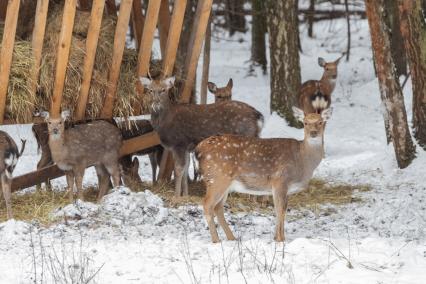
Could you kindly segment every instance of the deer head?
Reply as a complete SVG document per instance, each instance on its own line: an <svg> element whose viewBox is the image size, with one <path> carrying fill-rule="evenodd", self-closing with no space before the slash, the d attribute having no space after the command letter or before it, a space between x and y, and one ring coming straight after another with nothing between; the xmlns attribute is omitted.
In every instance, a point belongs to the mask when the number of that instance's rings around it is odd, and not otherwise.
<svg viewBox="0 0 426 284"><path fill-rule="evenodd" d="M44 117L48 127L48 131L50 138L54 139L55 140L61 138L64 132L65 128L65 121L69 118L70 114L69 110L65 110L61 112L61 117L57 118L51 118L49 112L45 111L41 113L41 116Z"/></svg>
<svg viewBox="0 0 426 284"><path fill-rule="evenodd" d="M210 92L214 94L215 98L215 102L227 101L232 99L232 95L233 81L231 77L225 87L218 88L215 83L210 82L209 81L207 85Z"/></svg>
<svg viewBox="0 0 426 284"><path fill-rule="evenodd" d="M322 143L322 138L324 129L324 125L327 120L331 117L332 112L332 108L329 108L322 111L321 114L313 113L306 114L300 109L296 107L292 107L295 118L304 123L304 133L305 141L315 142Z"/></svg>
<svg viewBox="0 0 426 284"><path fill-rule="evenodd" d="M160 110L164 104L170 100L168 95L168 91L174 86L175 80L175 76L170 77L160 80L156 80L150 79L146 77L140 77L140 83L142 84L152 100L151 105L152 110L156 112Z"/></svg>
<svg viewBox="0 0 426 284"><path fill-rule="evenodd" d="M332 79L334 80L337 79L337 67L341 58L343 57L341 57L336 60L332 62L326 62L321 56L320 58L319 56L318 61L319 66L323 67L324 71L323 76L323 78Z"/></svg>

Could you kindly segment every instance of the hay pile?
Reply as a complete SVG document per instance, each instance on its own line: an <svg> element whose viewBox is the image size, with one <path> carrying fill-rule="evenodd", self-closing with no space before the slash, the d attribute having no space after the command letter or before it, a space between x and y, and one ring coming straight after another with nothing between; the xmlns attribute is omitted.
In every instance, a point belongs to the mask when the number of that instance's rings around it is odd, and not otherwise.
<svg viewBox="0 0 426 284"><path fill-rule="evenodd" d="M13 119L19 122L26 122L31 120L32 116L31 110L36 103L36 95L30 90L33 83L31 79L31 71L33 67L33 61L31 43L27 41L17 40L16 39L13 52L12 63L9 79L8 90L5 115L6 119ZM0 40L3 35L3 26L0 25ZM0 43L0 49L1 47L1 41Z"/></svg>
<svg viewBox="0 0 426 284"><path fill-rule="evenodd" d="M86 117L94 118L99 115L103 105L104 99L108 84L108 76L112 61L114 35L116 22L116 18L104 15L102 23L95 60L91 86L89 92L89 98L86 110ZM77 11L75 17L73 33L62 101L62 109L69 109L72 113L76 107L82 80L83 68L84 64L86 40L90 19L90 12ZM48 22L46 29L40 78L40 88L42 96L39 102L40 107L48 109L54 86L54 78L58 39L60 34L63 12L61 7L52 6L50 10ZM136 50L126 49L124 53L119 82L117 90L117 99L114 110L114 116L128 116L133 115L133 111L132 107L138 104L135 87L137 62L137 54Z"/></svg>

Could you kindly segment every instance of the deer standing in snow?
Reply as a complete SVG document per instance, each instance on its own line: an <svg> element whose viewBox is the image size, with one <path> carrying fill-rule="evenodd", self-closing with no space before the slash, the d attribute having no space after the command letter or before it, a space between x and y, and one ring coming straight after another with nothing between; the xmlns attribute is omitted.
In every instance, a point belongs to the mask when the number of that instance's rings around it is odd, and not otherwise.
<svg viewBox="0 0 426 284"><path fill-rule="evenodd" d="M307 188L314 171L322 160L323 154L323 138L324 124L331 114L331 109L326 109L320 114L313 113L305 115L303 111L295 107L293 109L296 118L304 123L304 141L298 141L294 139L278 138L265 139L254 137L247 137L232 135L213 136L204 140L196 147L195 151L200 167L201 173L207 189L204 201L204 212L213 242L220 242L214 221L215 214L229 241L236 239L225 220L224 213L224 206L229 192L235 191L241 193L260 195L272 195L276 214L276 223L275 240L281 242L285 240L284 231L284 225L288 199L288 195L296 193Z"/></svg>
<svg viewBox="0 0 426 284"><path fill-rule="evenodd" d="M224 134L236 134L254 137L258 136L263 124L263 115L252 107L244 103L235 101L228 101L211 104L200 105L192 104L174 104L169 97L168 90L173 87L175 78L171 77L161 80L152 80L143 76L140 80L152 100L151 111L151 122L155 130L159 135L162 146L171 151L175 161L175 196L188 195L188 177L189 153L193 151L196 145L204 139L213 135Z"/></svg>
<svg viewBox="0 0 426 284"><path fill-rule="evenodd" d="M45 118L47 123L49 136L49 146L53 160L58 167L66 173L67 182L69 190L70 199L73 199L74 183L78 193L78 198L83 200L82 183L85 169L90 166L94 166L99 180L99 187L98 202L107 191L110 181L110 176L112 176L114 186L118 186L120 182L120 176L118 160L119 158L119 151L122 144L122 136L120 130L112 124L103 120L97 120L89 123L76 125L70 129L65 129L65 121L69 116L69 112L63 111L60 118L50 118L48 111L42 114Z"/></svg>
<svg viewBox="0 0 426 284"><path fill-rule="evenodd" d="M300 90L299 97L299 106L306 114L313 113L319 113L323 110L330 107L331 101L331 95L335 88L337 77L337 68L341 57L336 60L332 62L326 62L322 57L318 57L318 62L319 66L323 67L324 71L322 76L320 80L309 80L303 83Z"/></svg>
<svg viewBox="0 0 426 284"><path fill-rule="evenodd" d="M12 174L15 167L19 158L22 154L25 148L26 140L21 140L22 144L21 149L19 152L16 144L12 138L4 131L0 131L0 172L1 186L6 205L7 214L7 218L9 219L13 218L11 200L11 190Z"/></svg>

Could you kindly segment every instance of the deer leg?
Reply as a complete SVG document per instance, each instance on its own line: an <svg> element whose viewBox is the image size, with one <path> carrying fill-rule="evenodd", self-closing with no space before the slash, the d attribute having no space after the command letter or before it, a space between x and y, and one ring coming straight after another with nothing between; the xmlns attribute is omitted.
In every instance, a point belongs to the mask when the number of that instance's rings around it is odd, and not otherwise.
<svg viewBox="0 0 426 284"><path fill-rule="evenodd" d="M84 201L83 188L82 183L83 185L84 168L80 169L76 169L74 173L75 173L75 182L77 190L77 195L80 200Z"/></svg>
<svg viewBox="0 0 426 284"><path fill-rule="evenodd" d="M152 172L152 184L155 184L156 180L157 162L156 155L156 151L153 152L148 154L151 166Z"/></svg>
<svg viewBox="0 0 426 284"><path fill-rule="evenodd" d="M284 227L285 217L287 206L288 199L287 196L287 190L280 190L276 189L274 190L273 191L273 198L276 215L276 225L274 241L281 242L285 241Z"/></svg>
<svg viewBox="0 0 426 284"><path fill-rule="evenodd" d="M193 168L194 179L192 180L196 181L198 180L199 174L199 170L197 161L195 157L195 155L192 155Z"/></svg>
<svg viewBox="0 0 426 284"><path fill-rule="evenodd" d="M234 240L236 239L228 225L225 219L224 212L224 205L226 201L228 192L226 192L223 197L215 207L214 210L217 217L218 221L220 225L224 231L226 235L228 240Z"/></svg>
<svg viewBox="0 0 426 284"><path fill-rule="evenodd" d="M6 205L7 213L7 219L11 219L13 218L11 202L11 179L10 179L6 176L6 172L3 172L1 175L1 185ZM4 170L7 171L8 171L8 169Z"/></svg>
<svg viewBox="0 0 426 284"><path fill-rule="evenodd" d="M173 150L174 164L175 172L174 170L175 178L175 196L179 198L182 194L182 180L184 175L185 157L185 152L183 151L177 150Z"/></svg>
<svg viewBox="0 0 426 284"><path fill-rule="evenodd" d="M104 165L109 174L112 176L113 181L113 185L114 187L118 187L120 184L120 174L118 162L118 159L117 159L113 161L115 162L111 162L107 164L104 163Z"/></svg>
<svg viewBox="0 0 426 284"><path fill-rule="evenodd" d="M73 201L74 189L74 173L71 171L66 171L66 176L68 188L68 192L69 198L71 202Z"/></svg>
<svg viewBox="0 0 426 284"><path fill-rule="evenodd" d="M109 187L110 180L110 176L106 168L102 165L98 165L96 166L95 167L98 178L99 190L97 201L98 203L106 193Z"/></svg>
<svg viewBox="0 0 426 284"><path fill-rule="evenodd" d="M188 176L189 169L190 157L190 153L187 151L186 150L184 158L185 156L184 172L182 180L183 194L183 196L188 196L188 184L189 174Z"/></svg>

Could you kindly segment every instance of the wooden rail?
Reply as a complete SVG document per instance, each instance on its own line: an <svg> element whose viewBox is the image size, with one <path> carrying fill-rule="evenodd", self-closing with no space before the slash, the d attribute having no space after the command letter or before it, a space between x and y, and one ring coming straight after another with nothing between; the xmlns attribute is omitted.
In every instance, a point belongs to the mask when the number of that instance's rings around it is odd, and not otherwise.
<svg viewBox="0 0 426 284"><path fill-rule="evenodd" d="M161 0L161 4L159 14L159 18L158 25L160 41L160 46L162 58L164 58L169 30L170 22L171 20L169 8L169 0Z"/></svg>
<svg viewBox="0 0 426 284"><path fill-rule="evenodd" d="M137 50L139 50L141 42L142 34L144 26L145 19L142 13L142 9L141 0L134 0L133 3L132 13L133 29L134 31Z"/></svg>
<svg viewBox="0 0 426 284"><path fill-rule="evenodd" d="M9 0L6 13L5 20L4 30L2 42L2 46L0 54L0 124L2 124L4 120L6 102L10 71L11 67L14 44L20 3L20 0Z"/></svg>

